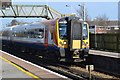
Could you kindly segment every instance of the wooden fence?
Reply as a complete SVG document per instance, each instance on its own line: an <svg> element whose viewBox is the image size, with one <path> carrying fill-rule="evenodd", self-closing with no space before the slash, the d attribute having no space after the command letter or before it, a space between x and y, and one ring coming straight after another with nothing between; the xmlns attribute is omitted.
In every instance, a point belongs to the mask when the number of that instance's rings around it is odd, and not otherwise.
<svg viewBox="0 0 120 80"><path fill-rule="evenodd" d="M120 34L90 34L90 47L91 49L94 48L92 49L104 50L118 52L120 52Z"/></svg>

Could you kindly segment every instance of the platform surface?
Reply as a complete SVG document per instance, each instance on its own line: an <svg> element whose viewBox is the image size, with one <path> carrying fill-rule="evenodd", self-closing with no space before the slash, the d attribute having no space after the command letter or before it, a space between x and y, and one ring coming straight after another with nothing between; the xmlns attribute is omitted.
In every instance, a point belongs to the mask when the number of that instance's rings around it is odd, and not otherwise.
<svg viewBox="0 0 120 80"><path fill-rule="evenodd" d="M101 56L109 57L116 58L120 58L120 53L112 52L105 51L95 50L91 50L90 49L89 54Z"/></svg>
<svg viewBox="0 0 120 80"><path fill-rule="evenodd" d="M10 54L0 50L0 61L3 61L1 62L0 63L0 71L1 69L0 74L1 72L0 78L16 78L12 80L19 80L17 79L22 80L44 80L48 79L46 80L52 80L50 79L55 80L53 79L62 80L68 80L68 78L64 76L49 70L40 66L34 64L28 61L26 61L22 59Z"/></svg>
<svg viewBox="0 0 120 80"><path fill-rule="evenodd" d="M2 70L0 72L2 72L2 78L33 78L31 76L25 73L19 69L17 68L13 65L9 63L8 62L1 59L0 60L2 60L2 64L1 62L0 65L2 65Z"/></svg>

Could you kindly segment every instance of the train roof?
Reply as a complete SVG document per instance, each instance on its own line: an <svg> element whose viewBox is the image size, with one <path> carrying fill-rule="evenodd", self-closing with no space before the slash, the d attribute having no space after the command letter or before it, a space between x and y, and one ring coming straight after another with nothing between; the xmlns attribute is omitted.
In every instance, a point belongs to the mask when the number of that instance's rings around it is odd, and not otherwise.
<svg viewBox="0 0 120 80"><path fill-rule="evenodd" d="M39 22L30 24L19 25L15 27L13 27L13 31L25 30L29 29L40 28L44 28L45 26L45 25Z"/></svg>

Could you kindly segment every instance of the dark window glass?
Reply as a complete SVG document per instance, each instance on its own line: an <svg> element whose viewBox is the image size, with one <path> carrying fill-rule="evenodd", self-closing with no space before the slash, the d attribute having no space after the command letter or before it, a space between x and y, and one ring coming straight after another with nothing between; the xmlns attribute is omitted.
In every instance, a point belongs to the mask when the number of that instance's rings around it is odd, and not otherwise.
<svg viewBox="0 0 120 80"><path fill-rule="evenodd" d="M53 33L51 33L51 39L53 39Z"/></svg>
<svg viewBox="0 0 120 80"><path fill-rule="evenodd" d="M59 35L60 39L67 39L67 21L65 20L60 20L59 23Z"/></svg>
<svg viewBox="0 0 120 80"><path fill-rule="evenodd" d="M15 32L14 31L14 35L16 35L16 37L20 37L33 38L40 38L40 39L44 38L44 28L40 28L42 29L33 29L25 31Z"/></svg>
<svg viewBox="0 0 120 80"><path fill-rule="evenodd" d="M3 36L7 36L5 37L9 36L9 32L8 31L4 31L2 35Z"/></svg>
<svg viewBox="0 0 120 80"><path fill-rule="evenodd" d="M40 28L42 29L35 30L34 34L36 39L37 38L43 39L44 37L44 28Z"/></svg>
<svg viewBox="0 0 120 80"><path fill-rule="evenodd" d="M86 40L88 37L88 33L87 24L84 24L83 29L83 40Z"/></svg>
<svg viewBox="0 0 120 80"><path fill-rule="evenodd" d="M75 23L77 22L73 23L72 28L72 39L75 40L80 40L82 35L81 30L82 32L81 28L82 30L82 24L80 23Z"/></svg>
<svg viewBox="0 0 120 80"><path fill-rule="evenodd" d="M36 29L28 30L27 33L28 34L27 37L30 38L40 38L40 39L44 38L44 28L40 28L42 29Z"/></svg>

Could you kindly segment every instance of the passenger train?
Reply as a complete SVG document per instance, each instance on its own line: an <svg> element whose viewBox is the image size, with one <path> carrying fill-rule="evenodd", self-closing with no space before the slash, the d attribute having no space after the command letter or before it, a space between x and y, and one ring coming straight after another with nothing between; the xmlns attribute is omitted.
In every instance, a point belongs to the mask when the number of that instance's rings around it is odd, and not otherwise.
<svg viewBox="0 0 120 80"><path fill-rule="evenodd" d="M38 22L33 23L31 24L17 25L9 27L3 28L0 32L1 37L0 38L2 41L3 45L8 45L5 47L8 47L12 49L13 50L20 50L26 52L32 52L31 54L36 56L36 55L44 59L49 59L61 61L71 62L76 62L80 61L85 60L88 55L89 51L89 28L87 22L85 22L81 20L77 17L65 17L61 18L58 18L54 20L45 20Z"/></svg>

